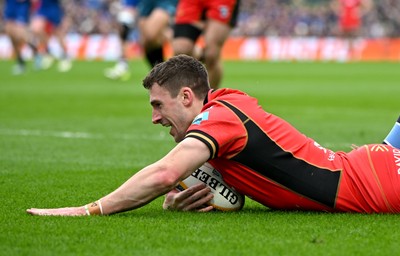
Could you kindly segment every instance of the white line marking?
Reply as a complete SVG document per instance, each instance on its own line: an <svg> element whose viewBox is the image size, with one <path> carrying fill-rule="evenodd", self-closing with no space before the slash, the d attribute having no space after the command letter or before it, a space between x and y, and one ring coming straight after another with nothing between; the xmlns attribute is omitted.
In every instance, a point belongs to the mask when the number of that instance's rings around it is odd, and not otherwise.
<svg viewBox="0 0 400 256"><path fill-rule="evenodd" d="M153 135L151 136L143 134L138 135L122 134L97 134L85 132L73 131L55 131L33 130L22 129L18 130L4 129L0 129L0 136L29 136L48 137L52 137L70 139L103 139L110 138L114 139L131 140L147 140L166 141L170 139L165 132L161 132L157 135Z"/></svg>

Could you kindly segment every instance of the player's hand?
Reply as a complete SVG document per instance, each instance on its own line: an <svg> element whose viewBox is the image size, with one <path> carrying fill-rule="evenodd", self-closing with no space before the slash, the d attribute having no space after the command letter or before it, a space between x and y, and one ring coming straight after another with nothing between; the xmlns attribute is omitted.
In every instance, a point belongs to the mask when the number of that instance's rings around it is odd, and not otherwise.
<svg viewBox="0 0 400 256"><path fill-rule="evenodd" d="M32 215L51 216L80 216L87 215L85 208L83 206L81 207L70 207L62 208L46 209L42 209L32 208L27 210L27 214L28 213Z"/></svg>
<svg viewBox="0 0 400 256"><path fill-rule="evenodd" d="M166 195L163 205L163 208L167 210L189 211L208 212L215 209L211 206L205 204L210 201L214 197L210 192L212 190L203 183L192 186L183 191L173 190Z"/></svg>

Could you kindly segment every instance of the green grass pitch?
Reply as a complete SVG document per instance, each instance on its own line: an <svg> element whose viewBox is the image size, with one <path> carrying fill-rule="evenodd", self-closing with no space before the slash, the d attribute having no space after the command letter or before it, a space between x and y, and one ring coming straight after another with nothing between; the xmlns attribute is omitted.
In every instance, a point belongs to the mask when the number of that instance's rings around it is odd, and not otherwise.
<svg viewBox="0 0 400 256"><path fill-rule="evenodd" d="M243 211L231 213L180 213L162 211L162 197L138 210L110 216L78 217L41 217L26 215L25 210L31 207L58 207L82 205L97 199L112 191L142 167L159 159L175 145L166 128L152 124L147 92L140 83L149 69L143 61L131 61L132 78L127 82L110 81L102 76L103 69L113 64L99 61L76 62L69 73L58 73L55 68L40 72L31 71L21 76L10 75L12 62L1 61L0 69L0 255L225 255L392 255L400 251L400 215L333 214L325 213L272 211L248 199ZM357 144L381 142L392 127L400 112L400 67L398 63L292 63L240 62L226 61L223 86L237 88L257 97L265 109L286 119L301 131L330 149L349 151L351 144Z"/></svg>

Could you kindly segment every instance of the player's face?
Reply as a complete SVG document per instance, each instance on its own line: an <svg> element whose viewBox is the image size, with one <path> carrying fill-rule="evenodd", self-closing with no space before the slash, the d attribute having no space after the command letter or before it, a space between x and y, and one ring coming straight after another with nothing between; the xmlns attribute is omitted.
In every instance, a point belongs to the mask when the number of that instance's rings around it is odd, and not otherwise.
<svg viewBox="0 0 400 256"><path fill-rule="evenodd" d="M176 98L172 98L169 92L164 88L155 83L149 91L150 95L150 103L152 106L152 122L155 124L160 124L165 127L170 127L170 134L176 142L181 142L186 134L186 131L190 125L192 121L189 114L182 101L182 96L180 93Z"/></svg>

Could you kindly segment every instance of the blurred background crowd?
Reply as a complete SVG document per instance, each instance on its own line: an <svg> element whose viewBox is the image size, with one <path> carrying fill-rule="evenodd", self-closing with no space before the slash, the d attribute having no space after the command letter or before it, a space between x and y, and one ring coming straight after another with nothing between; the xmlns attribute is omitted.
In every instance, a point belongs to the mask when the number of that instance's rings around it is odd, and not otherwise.
<svg viewBox="0 0 400 256"><path fill-rule="evenodd" d="M232 32L232 36L314 36L321 37L338 36L338 12L334 1L330 0L241 0L240 7L240 11L236 28ZM64 2L66 9L66 13L69 17L71 21L70 32L84 34L97 34L116 33L117 29L115 18L119 8L119 0L71 0ZM360 36L368 38L385 37L400 37L400 0L370 0L371 2L368 8L363 10ZM3 14L3 9L4 1L0 1L1 16ZM0 33L4 33L3 23L0 23Z"/></svg>
<svg viewBox="0 0 400 256"><path fill-rule="evenodd" d="M236 31L237 35L260 36L270 35L283 36L338 36L338 10L336 1L326 0L246 0L242 2L239 25ZM362 12L362 25L360 35L364 37L395 37L400 35L400 0L373 0Z"/></svg>

